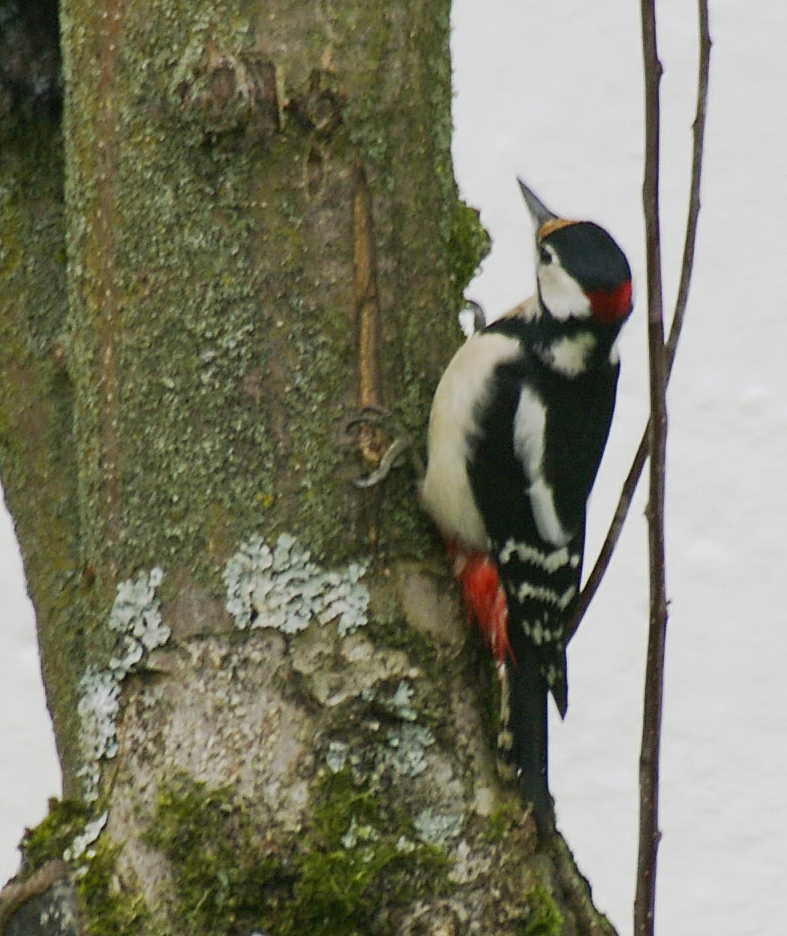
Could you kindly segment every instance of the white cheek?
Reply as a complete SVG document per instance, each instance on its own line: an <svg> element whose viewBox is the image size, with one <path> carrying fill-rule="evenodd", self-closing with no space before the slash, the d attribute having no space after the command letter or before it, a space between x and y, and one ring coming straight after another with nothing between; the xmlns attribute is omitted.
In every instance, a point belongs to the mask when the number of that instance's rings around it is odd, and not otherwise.
<svg viewBox="0 0 787 936"><path fill-rule="evenodd" d="M588 318L591 314L591 306L587 297L573 278L568 275L558 263L539 264L537 275L541 297L544 305L551 315L558 320L565 320L570 317L581 318Z"/></svg>

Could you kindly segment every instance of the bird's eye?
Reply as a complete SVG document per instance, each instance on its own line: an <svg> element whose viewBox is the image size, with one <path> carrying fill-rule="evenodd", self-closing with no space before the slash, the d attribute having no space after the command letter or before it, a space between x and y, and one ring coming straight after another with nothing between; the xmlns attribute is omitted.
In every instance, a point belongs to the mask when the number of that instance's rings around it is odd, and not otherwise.
<svg viewBox="0 0 787 936"><path fill-rule="evenodd" d="M547 265L552 262L552 256L550 252L547 248L542 246L539 251L539 256L541 264Z"/></svg>

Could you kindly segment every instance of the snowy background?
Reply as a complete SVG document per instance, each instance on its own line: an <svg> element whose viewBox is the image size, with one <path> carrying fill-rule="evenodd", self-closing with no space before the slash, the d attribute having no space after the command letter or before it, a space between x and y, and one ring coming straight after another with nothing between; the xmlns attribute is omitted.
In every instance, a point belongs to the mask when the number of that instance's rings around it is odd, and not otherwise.
<svg viewBox="0 0 787 936"><path fill-rule="evenodd" d="M711 0L712 61L705 173L694 285L669 397L668 574L670 601L657 918L658 932L742 936L783 936L787 914L787 809L783 790L787 773L787 647L784 525L787 520L787 422L783 290L787 233L786 117L787 6L761 0ZM629 254L642 298L645 294L641 192L643 139L639 5L629 0L557 0L549 4L454 0L455 165L465 199L480 208L495 247L469 292L494 317L533 291L532 231L514 179L520 174L557 213L601 222ZM570 650L570 710L565 724L552 720L552 779L560 824L593 886L595 899L624 935L630 934L637 844L637 778L647 613L646 533L640 492L604 585ZM33 621L9 520L0 516L0 883L17 869L21 831L44 816L46 797L59 792L59 779L39 677ZM685 221L696 75L696 4L687 0L660 0L658 8L663 79L662 219L667 307L674 302ZM640 302L622 340L623 372L613 433L592 502L589 556L595 555L647 416L645 311Z"/></svg>

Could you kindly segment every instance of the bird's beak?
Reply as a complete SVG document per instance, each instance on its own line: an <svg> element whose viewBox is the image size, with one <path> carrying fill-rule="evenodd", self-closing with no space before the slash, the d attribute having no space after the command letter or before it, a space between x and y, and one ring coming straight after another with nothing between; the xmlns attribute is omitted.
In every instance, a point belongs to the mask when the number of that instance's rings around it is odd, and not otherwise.
<svg viewBox="0 0 787 936"><path fill-rule="evenodd" d="M556 220L557 216L546 207L535 194L521 179L517 179L524 199L535 223L537 232L546 222Z"/></svg>

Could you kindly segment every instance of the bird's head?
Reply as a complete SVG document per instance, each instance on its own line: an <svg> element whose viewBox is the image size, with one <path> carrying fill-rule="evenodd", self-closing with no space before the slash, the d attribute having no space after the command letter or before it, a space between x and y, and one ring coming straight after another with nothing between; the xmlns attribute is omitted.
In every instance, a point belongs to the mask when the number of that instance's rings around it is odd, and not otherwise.
<svg viewBox="0 0 787 936"><path fill-rule="evenodd" d="M552 213L522 180L518 180L523 196L533 218L536 230L537 278L539 299L545 311L553 318L560 321L585 319L603 325L622 325L632 310L632 283L630 267L624 253L608 232L594 222L565 220Z"/></svg>

